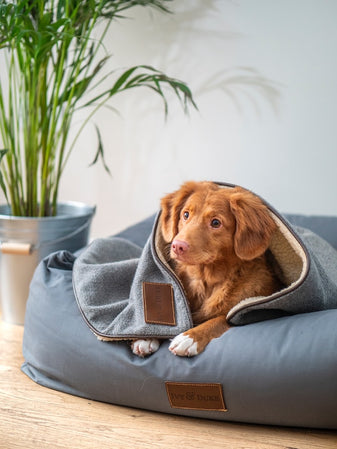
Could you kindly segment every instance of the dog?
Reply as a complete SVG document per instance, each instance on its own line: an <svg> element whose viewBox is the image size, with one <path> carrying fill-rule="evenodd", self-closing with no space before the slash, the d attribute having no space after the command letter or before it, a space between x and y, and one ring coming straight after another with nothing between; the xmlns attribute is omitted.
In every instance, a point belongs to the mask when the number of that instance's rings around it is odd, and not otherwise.
<svg viewBox="0 0 337 449"><path fill-rule="evenodd" d="M268 296L280 289L280 283L267 256L270 241L277 227L266 206L259 197L241 187L225 188L211 182L197 182L191 181L186 183L177 191L167 195L161 201L161 229L164 240L169 246L169 263L183 285L192 315L194 327L174 338L168 348L174 355L191 357L201 353L212 339L219 337L230 327L226 319L228 311L245 298L256 296ZM132 342L133 353L143 357L157 351L160 342L156 339L145 339Z"/></svg>

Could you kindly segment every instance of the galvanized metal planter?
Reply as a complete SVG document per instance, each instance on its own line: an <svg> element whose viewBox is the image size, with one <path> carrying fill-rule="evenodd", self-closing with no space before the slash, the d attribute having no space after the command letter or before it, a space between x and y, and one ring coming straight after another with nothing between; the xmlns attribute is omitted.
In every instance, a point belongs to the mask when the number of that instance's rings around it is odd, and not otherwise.
<svg viewBox="0 0 337 449"><path fill-rule="evenodd" d="M58 214L54 217L33 218L27 217L11 217L9 207L5 205L0 205L0 305L3 320L14 324L24 324L24 317L30 282L37 264L50 253L61 250L77 251L88 243L91 222L96 208L82 203L69 202L58 204Z"/></svg>

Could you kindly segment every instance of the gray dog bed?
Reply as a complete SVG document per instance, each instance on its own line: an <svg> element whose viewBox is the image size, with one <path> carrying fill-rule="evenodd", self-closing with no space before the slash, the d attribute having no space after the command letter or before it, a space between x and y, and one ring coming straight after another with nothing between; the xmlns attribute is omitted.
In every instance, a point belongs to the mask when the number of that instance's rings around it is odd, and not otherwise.
<svg viewBox="0 0 337 449"><path fill-rule="evenodd" d="M41 262L32 281L26 315L23 349L25 361L21 369L35 381L44 386L91 399L163 412L221 420L294 426L337 428L337 376L337 302L336 277L337 217L321 217L288 216L287 220L272 210L279 229L270 248L285 285L284 289L267 298L248 298L230 311L229 318L232 324L246 324L234 327L219 338L213 340L202 354L189 359L173 356L168 349L169 340L165 340L158 351L150 357L142 359L132 354L128 342L118 341L133 337L154 335L163 338L169 338L191 327L191 318L180 284L169 271L160 249L160 218L152 217L115 237L96 241L77 257L65 251L52 254ZM170 322L146 316L142 292L144 283L170 285L173 291L174 312ZM117 341L105 342L97 340L97 336Z"/></svg>

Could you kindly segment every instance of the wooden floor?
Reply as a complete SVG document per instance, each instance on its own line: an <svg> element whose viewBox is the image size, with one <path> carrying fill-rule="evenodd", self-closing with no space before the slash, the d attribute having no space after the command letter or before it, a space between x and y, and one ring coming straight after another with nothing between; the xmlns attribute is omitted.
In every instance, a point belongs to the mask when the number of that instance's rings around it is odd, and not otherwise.
<svg viewBox="0 0 337 449"><path fill-rule="evenodd" d="M23 327L6 324L0 320L0 449L13 449L17 448L34 449L89 449L104 448L122 449L171 448L210 448L295 449L337 448L337 432L329 431L267 427L193 419L155 413L100 403L53 391L35 384L20 371L22 360L21 348Z"/></svg>

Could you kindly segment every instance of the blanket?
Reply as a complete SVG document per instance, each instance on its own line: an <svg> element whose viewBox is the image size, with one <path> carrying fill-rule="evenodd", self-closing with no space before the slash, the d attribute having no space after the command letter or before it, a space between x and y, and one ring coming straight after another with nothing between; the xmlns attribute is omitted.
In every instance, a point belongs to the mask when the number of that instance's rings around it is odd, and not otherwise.
<svg viewBox="0 0 337 449"><path fill-rule="evenodd" d="M73 286L77 303L84 319L89 327L101 340L125 340L144 337L171 338L193 327L192 317L182 284L171 268L167 259L167 246L161 234L161 215L159 211L149 238L143 249L128 241L117 237L112 237L97 239L81 253L74 263L73 274ZM337 251L328 243L320 237L307 229L293 226L278 212L265 201L278 228L273 236L268 250L275 270L284 287L270 296L245 298L228 312L227 319L230 325L241 325L287 315L337 308ZM223 184L223 188L231 188L235 186Z"/></svg>

